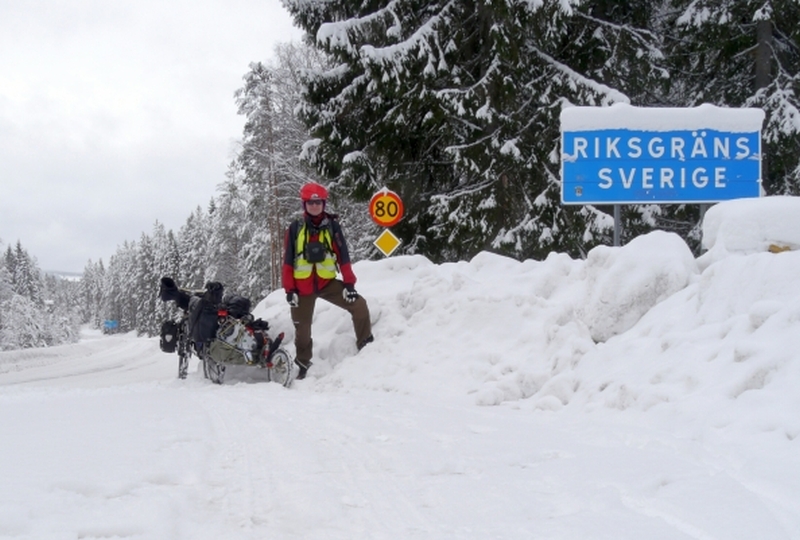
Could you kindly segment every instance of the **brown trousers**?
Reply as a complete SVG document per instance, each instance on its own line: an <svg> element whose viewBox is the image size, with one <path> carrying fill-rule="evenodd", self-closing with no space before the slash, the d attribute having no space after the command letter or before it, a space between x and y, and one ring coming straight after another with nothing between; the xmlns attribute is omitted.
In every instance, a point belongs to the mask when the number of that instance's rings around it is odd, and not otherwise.
<svg viewBox="0 0 800 540"><path fill-rule="evenodd" d="M296 360L303 365L309 365L313 352L312 347L311 326L315 305L317 298L321 298L349 312L352 318L357 344L362 344L371 334L371 326L369 310L366 300L360 295L354 303L347 303L343 297L344 286L340 280L332 280L320 291L316 294L300 296L298 308L291 308L291 315L295 330Z"/></svg>

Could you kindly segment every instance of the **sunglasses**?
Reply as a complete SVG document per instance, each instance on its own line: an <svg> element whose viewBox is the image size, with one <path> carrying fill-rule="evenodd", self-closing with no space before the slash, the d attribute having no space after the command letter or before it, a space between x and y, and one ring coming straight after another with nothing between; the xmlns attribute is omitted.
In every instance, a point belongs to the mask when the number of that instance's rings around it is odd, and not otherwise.
<svg viewBox="0 0 800 540"><path fill-rule="evenodd" d="M310 200L306 201L306 204L309 205L322 205L324 202L324 200L317 199L315 200Z"/></svg>

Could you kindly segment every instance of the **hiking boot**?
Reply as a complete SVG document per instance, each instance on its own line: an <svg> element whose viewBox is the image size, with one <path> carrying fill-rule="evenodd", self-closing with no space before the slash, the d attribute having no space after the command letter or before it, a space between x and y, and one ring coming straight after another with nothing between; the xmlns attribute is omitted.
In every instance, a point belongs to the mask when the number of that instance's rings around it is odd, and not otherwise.
<svg viewBox="0 0 800 540"><path fill-rule="evenodd" d="M306 376L308 369L313 363L309 361L307 365L302 364L299 360L295 360L295 364L299 367L298 375L296 376L296 380L303 380Z"/></svg>
<svg viewBox="0 0 800 540"><path fill-rule="evenodd" d="M371 334L361 342L357 344L357 348L359 351L364 348L367 344L373 342L374 340L373 335Z"/></svg>

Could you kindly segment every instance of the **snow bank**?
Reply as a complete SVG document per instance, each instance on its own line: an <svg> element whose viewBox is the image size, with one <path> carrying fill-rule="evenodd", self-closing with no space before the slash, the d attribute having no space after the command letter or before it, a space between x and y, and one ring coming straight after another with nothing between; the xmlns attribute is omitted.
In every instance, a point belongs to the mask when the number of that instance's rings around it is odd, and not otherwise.
<svg viewBox="0 0 800 540"><path fill-rule="evenodd" d="M485 405L519 401L519 406L548 410L573 407L647 410L657 405L679 407L689 416L698 406L712 416L716 405L723 411L739 410L721 405L772 400L800 411L800 398L785 381L800 382L798 364L792 361L793 352L800 349L800 334L793 329L800 317L800 253L792 251L775 254L764 251L771 242L800 243L800 201L792 197L724 202L708 210L704 232L710 251L697 262L679 236L662 232L645 235L620 248L600 247L590 252L586 260L574 260L562 254L553 254L544 261L517 261L484 252L470 261L437 265L420 256L357 263L358 289L367 298L372 312L376 341L357 355L348 315L321 301L314 322L315 357L309 380L299 383L319 392L360 388L412 394L440 394ZM257 313L294 338L282 292L275 292L258 306ZM800 420L784 413L774 424L790 439L800 434Z"/></svg>
<svg viewBox="0 0 800 540"><path fill-rule="evenodd" d="M590 252L584 265L585 303L577 309L577 317L587 325L594 340L603 341L629 330L644 314L661 301L684 288L697 272L697 265L689 248L678 235L658 231L639 237L620 249L601 246Z"/></svg>
<svg viewBox="0 0 800 540"><path fill-rule="evenodd" d="M800 248L800 197L765 197L757 199L744 199L728 201L711 207L705 214L703 225L703 247L710 251L705 260L714 260L723 258L731 253L749 254L767 251L771 245L789 248L795 250Z"/></svg>

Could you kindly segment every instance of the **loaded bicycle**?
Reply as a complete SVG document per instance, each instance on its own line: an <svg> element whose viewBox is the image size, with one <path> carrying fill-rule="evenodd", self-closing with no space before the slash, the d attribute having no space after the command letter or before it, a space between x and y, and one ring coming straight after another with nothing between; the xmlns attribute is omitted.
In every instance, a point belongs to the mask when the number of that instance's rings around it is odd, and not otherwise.
<svg viewBox="0 0 800 540"><path fill-rule="evenodd" d="M161 350L169 353L178 352L178 378L187 378L189 359L195 355L202 366L204 377L216 384L223 384L227 366L246 366L266 371L268 381L276 382L286 387L290 386L295 376L294 366L287 352L281 346L284 336L283 332L273 338L268 334L269 326L267 322L253 317L250 311L250 299L235 295L222 298L222 285L215 282L207 283L204 291L192 291L178 288L172 278L164 277L160 285L160 296L163 301L175 301L181 311L181 316L176 320L165 321L162 325L160 343Z"/></svg>

